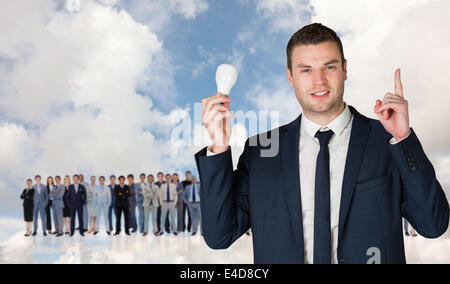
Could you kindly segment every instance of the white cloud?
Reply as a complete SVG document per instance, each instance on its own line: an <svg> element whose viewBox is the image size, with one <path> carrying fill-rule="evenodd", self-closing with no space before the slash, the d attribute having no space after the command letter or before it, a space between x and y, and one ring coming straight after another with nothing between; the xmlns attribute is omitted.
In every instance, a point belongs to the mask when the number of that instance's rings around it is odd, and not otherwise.
<svg viewBox="0 0 450 284"><path fill-rule="evenodd" d="M185 18L189 19L193 19L199 14L207 10L208 9L208 5L207 1L203 0L170 0L170 6L175 12L180 14L184 16Z"/></svg>
<svg viewBox="0 0 450 284"><path fill-rule="evenodd" d="M300 26L306 24L309 20L309 16L312 11L310 6L307 0L256 0L254 3L258 12L260 12L264 19L269 22L269 27L272 32L286 32L288 33L293 32Z"/></svg>

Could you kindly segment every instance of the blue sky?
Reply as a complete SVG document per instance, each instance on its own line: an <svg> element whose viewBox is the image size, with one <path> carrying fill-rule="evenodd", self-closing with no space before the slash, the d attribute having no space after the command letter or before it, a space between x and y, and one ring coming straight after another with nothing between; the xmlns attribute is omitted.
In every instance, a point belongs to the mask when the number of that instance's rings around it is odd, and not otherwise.
<svg viewBox="0 0 450 284"><path fill-rule="evenodd" d="M17 198L26 178L38 173L43 175L68 174L82 172L86 175L130 173L183 172L188 169L195 171L193 154L208 143L186 148L170 135L188 117L193 118L194 103L216 92L215 73L217 65L227 62L235 64L240 70L238 82L231 94L233 111L279 111L280 123L286 123L295 118L301 110L285 77L286 56L285 49L291 34L307 23L320 22L332 28L341 35L349 65L349 74L344 99L365 115L376 118L371 109L377 100L393 89L394 69L401 66L406 96L410 101L411 123L435 165L442 184L450 184L450 152L448 148L450 132L435 133L432 128L450 119L444 78L449 78L450 50L449 21L442 14L450 5L446 0L373 1L369 0L241 0L219 1L197 0L45 0L33 1L19 0L0 2L0 135L3 139L0 151L0 191L4 197L0 202L0 214L17 215L20 203ZM233 156L236 163L247 134L245 125L237 125L233 132Z"/></svg>

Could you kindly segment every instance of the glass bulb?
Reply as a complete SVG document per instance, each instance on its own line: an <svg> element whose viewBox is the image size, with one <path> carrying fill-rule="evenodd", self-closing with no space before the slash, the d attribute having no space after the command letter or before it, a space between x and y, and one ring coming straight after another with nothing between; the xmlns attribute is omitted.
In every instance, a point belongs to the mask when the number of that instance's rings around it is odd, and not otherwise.
<svg viewBox="0 0 450 284"><path fill-rule="evenodd" d="M216 80L218 91L217 89L218 93L220 93L224 95L229 95L230 92L232 88L233 88L237 81L238 75L238 71L236 67L230 64L223 64L219 66L218 67L216 73Z"/></svg>

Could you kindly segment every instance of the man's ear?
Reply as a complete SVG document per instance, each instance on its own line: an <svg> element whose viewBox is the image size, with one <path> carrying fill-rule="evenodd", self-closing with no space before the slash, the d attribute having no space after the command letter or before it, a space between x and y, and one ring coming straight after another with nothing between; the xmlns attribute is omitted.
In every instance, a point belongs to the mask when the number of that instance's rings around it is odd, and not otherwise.
<svg viewBox="0 0 450 284"><path fill-rule="evenodd" d="M347 60L344 60L344 70L345 76L344 80L347 80L348 76L347 78Z"/></svg>
<svg viewBox="0 0 450 284"><path fill-rule="evenodd" d="M290 87L293 88L293 81L292 74L289 68L286 68L286 72L288 80L290 84Z"/></svg>

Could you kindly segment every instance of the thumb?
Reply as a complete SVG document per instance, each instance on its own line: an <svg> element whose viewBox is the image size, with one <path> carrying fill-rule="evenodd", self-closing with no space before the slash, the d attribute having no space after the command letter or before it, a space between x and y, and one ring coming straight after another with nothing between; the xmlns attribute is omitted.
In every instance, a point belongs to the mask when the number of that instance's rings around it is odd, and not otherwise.
<svg viewBox="0 0 450 284"><path fill-rule="evenodd" d="M379 108L380 108L382 104L381 100L377 100L375 105L374 107L374 111L377 115L379 120L382 121L383 119L383 115L384 114L380 113L377 112Z"/></svg>

